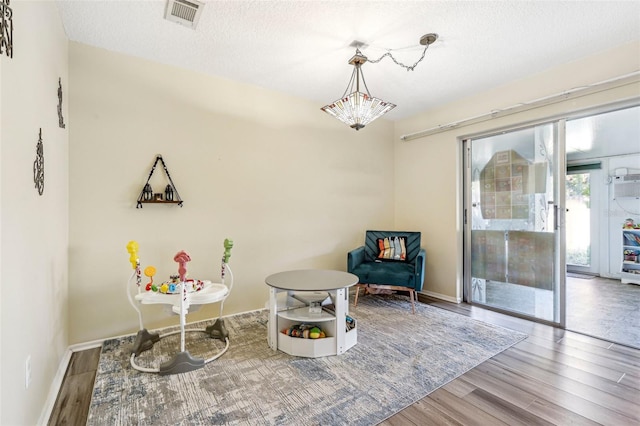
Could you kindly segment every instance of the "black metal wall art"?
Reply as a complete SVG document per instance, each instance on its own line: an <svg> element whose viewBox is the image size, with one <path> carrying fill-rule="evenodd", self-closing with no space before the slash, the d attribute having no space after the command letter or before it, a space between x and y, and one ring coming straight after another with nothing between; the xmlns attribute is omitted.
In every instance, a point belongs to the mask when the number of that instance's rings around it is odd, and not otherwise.
<svg viewBox="0 0 640 426"><path fill-rule="evenodd" d="M142 203L162 203L177 204L181 207L183 206L183 202L179 195L170 175L166 165L161 155L157 155L154 163L151 169L147 180L138 198L136 208L143 208ZM169 182L170 183L166 185L164 195L162 192L154 193L152 188L149 182L159 162L161 163L165 173L165 175Z"/></svg>
<svg viewBox="0 0 640 426"><path fill-rule="evenodd" d="M62 112L62 97L63 95L61 83L61 78L59 78L58 97L58 104L57 108L59 121L59 127L63 129L67 126L65 124L64 122L64 118Z"/></svg>
<svg viewBox="0 0 640 426"><path fill-rule="evenodd" d="M36 159L34 162L33 167L34 179L35 187L40 195L42 195L44 191L44 157L42 135L42 131L40 127L39 140L37 144L36 151Z"/></svg>
<svg viewBox="0 0 640 426"><path fill-rule="evenodd" d="M13 31L12 10L9 6L10 4L10 0L0 0L0 54L5 53L8 57L12 58L13 52Z"/></svg>

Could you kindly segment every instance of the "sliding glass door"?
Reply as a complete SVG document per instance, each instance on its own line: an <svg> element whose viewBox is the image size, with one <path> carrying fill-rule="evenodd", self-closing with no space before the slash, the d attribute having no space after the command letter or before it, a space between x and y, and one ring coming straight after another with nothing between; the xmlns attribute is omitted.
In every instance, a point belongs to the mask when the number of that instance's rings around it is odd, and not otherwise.
<svg viewBox="0 0 640 426"><path fill-rule="evenodd" d="M541 320L562 324L561 311L561 291L564 287L564 249L561 229L564 216L564 142L562 138L564 121L465 141L466 165L465 206L465 279L467 298L471 302Z"/></svg>

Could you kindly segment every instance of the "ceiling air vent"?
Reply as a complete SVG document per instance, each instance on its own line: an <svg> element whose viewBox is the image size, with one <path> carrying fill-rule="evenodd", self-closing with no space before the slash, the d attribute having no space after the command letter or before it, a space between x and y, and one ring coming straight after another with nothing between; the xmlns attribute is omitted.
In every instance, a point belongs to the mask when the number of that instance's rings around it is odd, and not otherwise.
<svg viewBox="0 0 640 426"><path fill-rule="evenodd" d="M165 19L187 27L195 29L201 14L202 8L204 7L204 3L193 0L168 0L165 15Z"/></svg>

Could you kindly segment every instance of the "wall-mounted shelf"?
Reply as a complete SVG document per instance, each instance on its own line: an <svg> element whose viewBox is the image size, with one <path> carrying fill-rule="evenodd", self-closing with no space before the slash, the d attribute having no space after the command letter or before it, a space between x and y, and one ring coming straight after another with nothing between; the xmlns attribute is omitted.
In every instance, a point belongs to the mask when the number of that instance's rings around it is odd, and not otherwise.
<svg viewBox="0 0 640 426"><path fill-rule="evenodd" d="M182 203L182 201L174 201L156 200L139 200L138 203L143 204L177 204L181 205Z"/></svg>
<svg viewBox="0 0 640 426"><path fill-rule="evenodd" d="M184 205L174 184L164 161L161 155L157 155L156 159L152 167L147 180L137 200L137 204L136 208L143 208L142 204L176 204L181 207ZM160 192L154 193L152 188L149 182L157 166L158 162L161 162L166 176L169 182L164 189L164 192Z"/></svg>

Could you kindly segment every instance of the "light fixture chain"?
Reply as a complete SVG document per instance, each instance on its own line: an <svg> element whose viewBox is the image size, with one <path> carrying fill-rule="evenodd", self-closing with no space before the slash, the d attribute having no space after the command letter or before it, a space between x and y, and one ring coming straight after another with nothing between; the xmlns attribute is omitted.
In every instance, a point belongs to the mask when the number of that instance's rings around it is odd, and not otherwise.
<svg viewBox="0 0 640 426"><path fill-rule="evenodd" d="M417 61L411 66L406 65L402 63L395 59L390 51L386 53L376 60L368 59L369 62L373 63L377 63L379 62L386 57L390 57L396 64L404 68L408 71L413 71L414 69L424 58L429 45L427 44L424 49L422 55L418 61Z"/></svg>

